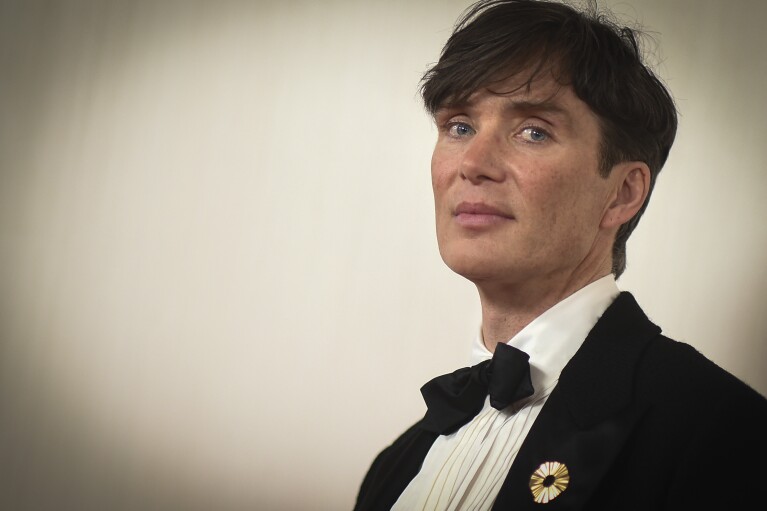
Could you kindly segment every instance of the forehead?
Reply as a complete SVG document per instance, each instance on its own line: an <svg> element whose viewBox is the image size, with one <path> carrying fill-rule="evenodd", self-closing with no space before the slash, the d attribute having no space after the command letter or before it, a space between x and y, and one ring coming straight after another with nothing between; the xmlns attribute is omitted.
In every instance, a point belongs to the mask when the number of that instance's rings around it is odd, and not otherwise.
<svg viewBox="0 0 767 511"><path fill-rule="evenodd" d="M502 113L517 114L544 112L550 116L555 116L567 121L573 121L582 117L593 118L597 117L588 105L577 96L571 85L562 82L549 73L540 74L532 76L528 73L519 73L514 75L481 87L461 98L446 101L437 112L468 108L477 108L481 105L488 105L494 109L499 109Z"/></svg>

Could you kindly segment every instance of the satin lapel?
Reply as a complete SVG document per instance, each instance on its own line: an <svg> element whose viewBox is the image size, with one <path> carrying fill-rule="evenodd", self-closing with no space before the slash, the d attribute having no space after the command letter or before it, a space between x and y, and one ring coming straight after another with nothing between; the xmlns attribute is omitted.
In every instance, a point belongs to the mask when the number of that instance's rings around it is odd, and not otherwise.
<svg viewBox="0 0 767 511"><path fill-rule="evenodd" d="M582 509L591 498L646 408L643 403L634 401L633 391L636 368L648 343L660 333L660 329L648 320L630 293L621 293L596 324L581 347L562 372L559 382L547 401L521 448L495 502L494 509ZM564 463L569 470L569 483L566 490L543 507L534 501L529 485L532 474L544 463L552 461Z"/></svg>
<svg viewBox="0 0 767 511"><path fill-rule="evenodd" d="M362 484L355 507L355 511L389 511L413 478L417 475L429 450L439 434L424 430L419 422L404 433L390 446L380 453L371 467Z"/></svg>

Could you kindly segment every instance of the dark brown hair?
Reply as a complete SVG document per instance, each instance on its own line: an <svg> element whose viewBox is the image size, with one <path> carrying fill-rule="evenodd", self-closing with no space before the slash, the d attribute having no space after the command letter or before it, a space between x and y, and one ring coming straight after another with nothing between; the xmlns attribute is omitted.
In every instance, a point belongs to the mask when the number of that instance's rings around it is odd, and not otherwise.
<svg viewBox="0 0 767 511"><path fill-rule="evenodd" d="M625 161L643 161L651 171L650 194L638 213L619 228L613 247L612 271L618 278L626 267L626 242L646 208L658 174L667 158L676 133L677 115L672 97L661 82L643 62L637 39L639 32L615 24L594 8L587 12L580 12L565 4L532 0L482 0L469 8L458 22L438 61L423 77L421 91L425 106L433 114L444 105L465 100L475 91L521 72L530 72L527 87L542 73L550 71L560 84L571 86L578 97L587 104L600 119L601 134L600 175L607 176L615 164Z"/></svg>

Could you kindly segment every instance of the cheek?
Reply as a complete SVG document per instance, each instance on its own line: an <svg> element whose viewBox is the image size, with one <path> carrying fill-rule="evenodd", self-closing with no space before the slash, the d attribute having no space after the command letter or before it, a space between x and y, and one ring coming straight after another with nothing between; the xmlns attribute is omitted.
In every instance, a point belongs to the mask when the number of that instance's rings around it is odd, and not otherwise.
<svg viewBox="0 0 767 511"><path fill-rule="evenodd" d="M602 200L599 193L598 183L586 180L575 183L561 197L561 207L557 209L556 227L563 239L567 239L574 246L581 243L591 244L599 229L602 213Z"/></svg>
<svg viewBox="0 0 767 511"><path fill-rule="evenodd" d="M436 207L438 211L442 205L441 204L448 189L450 181L449 174L444 165L433 157L432 159L431 174L432 187L434 195Z"/></svg>
<svg viewBox="0 0 767 511"><path fill-rule="evenodd" d="M598 223L598 211L591 183L587 183L582 179L574 179L570 174L553 172L543 175L547 178L521 184L520 192L526 203L537 232L549 234L549 243L556 239L570 240L589 225Z"/></svg>
<svg viewBox="0 0 767 511"><path fill-rule="evenodd" d="M439 180L444 173L444 169L446 168L444 159L442 156L442 152L439 148L439 146L436 146L432 154L431 161L431 174L433 183Z"/></svg>
<svg viewBox="0 0 767 511"><path fill-rule="evenodd" d="M541 172L532 179L525 180L521 179L517 181L520 196L524 201L529 209L534 212L534 216L548 223L555 223L561 215L565 217L564 213L571 208L576 199L577 191L573 190L572 185L561 175L554 172Z"/></svg>

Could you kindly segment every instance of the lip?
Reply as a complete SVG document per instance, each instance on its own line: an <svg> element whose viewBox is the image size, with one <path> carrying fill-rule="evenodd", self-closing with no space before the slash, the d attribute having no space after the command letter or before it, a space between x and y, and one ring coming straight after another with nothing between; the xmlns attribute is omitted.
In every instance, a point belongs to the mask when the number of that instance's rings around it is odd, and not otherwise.
<svg viewBox="0 0 767 511"><path fill-rule="evenodd" d="M460 226L472 228L478 228L490 226L515 219L513 215L505 211L481 202L460 202L454 211L454 217Z"/></svg>

